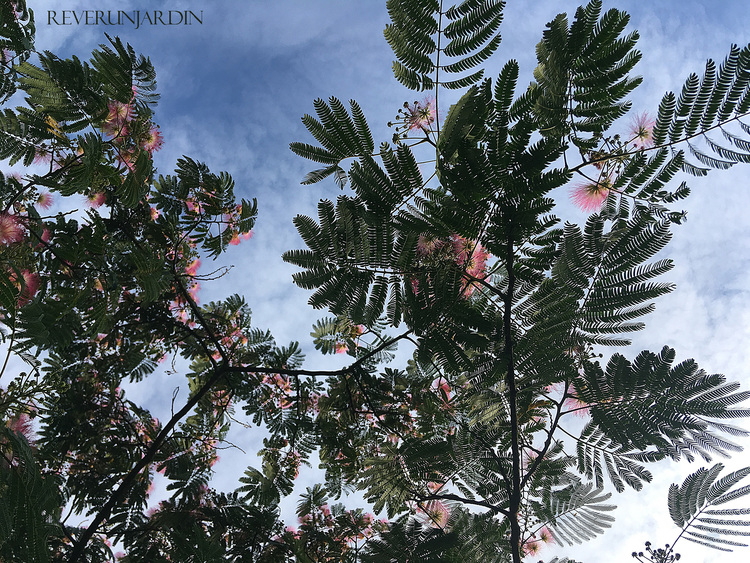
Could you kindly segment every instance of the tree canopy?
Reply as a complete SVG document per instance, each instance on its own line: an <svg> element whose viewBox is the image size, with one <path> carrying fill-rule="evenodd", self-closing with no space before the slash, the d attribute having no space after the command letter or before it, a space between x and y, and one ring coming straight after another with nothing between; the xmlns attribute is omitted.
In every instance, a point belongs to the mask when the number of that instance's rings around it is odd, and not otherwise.
<svg viewBox="0 0 750 563"><path fill-rule="evenodd" d="M33 13L19 0L1 7L0 158L28 172L0 177L0 332L8 353L0 377L0 559L11 561L303 561L491 561L521 563L547 544L574 545L603 533L615 523L614 491L640 490L654 477L647 467L656 461L724 457L742 450L737 441L750 433L729 420L748 416L748 391L661 343L630 358L617 351L641 328L658 298L676 289L667 277L674 264L659 255L686 217L680 203L690 194L686 178L750 161L750 47L731 46L725 59L691 75L650 114L633 112L628 97L642 81L634 72L640 53L626 13L593 0L570 15L554 16L541 35L530 85L519 88L520 64L509 59L497 76L486 76L483 64L498 53L505 2L501 0L469 0L449 6L435 0L388 0L385 39L394 51L393 75L407 89L429 92L423 100L403 104L389 124L392 140L376 146L367 118L357 101L314 100L314 114L301 118L311 137L291 144L292 152L315 163L302 184L333 180L342 190L336 201L321 198L316 215L293 218L305 248L286 251L296 285L312 292L309 305L327 312L312 328L312 344L321 354L349 356L345 368L306 369L300 343L278 344L268 330L253 325L250 307L240 294L201 305L196 290L222 273L198 273L201 264L250 238L259 211L256 200L236 199L233 178L185 155L166 177L154 169L153 156L165 143L156 120L156 72L150 60L114 36L84 60L33 50ZM749 468L729 472L715 462L669 488L666 509L679 530L674 544L632 553L640 561L675 561L677 538L727 551L744 545L750 509L728 504L750 493ZM249 466L233 492L208 487L218 451L233 423L267 431L259 467ZM162 422L127 396L126 385L152 377L164 360L183 359L190 395ZM298 526L286 526L277 508L313 454L320 460L323 483L309 488L297 504ZM566 187L588 218L580 224L559 219L555 202ZM356 489L371 503L374 514L333 501ZM149 496L157 473L167 480L169 496L149 509ZM439 104L445 88L462 94L448 109ZM400 344L414 351L405 366L393 360ZM64 212L48 213L52 197L71 204ZM26 363L24 372L7 370L10 354Z"/></svg>

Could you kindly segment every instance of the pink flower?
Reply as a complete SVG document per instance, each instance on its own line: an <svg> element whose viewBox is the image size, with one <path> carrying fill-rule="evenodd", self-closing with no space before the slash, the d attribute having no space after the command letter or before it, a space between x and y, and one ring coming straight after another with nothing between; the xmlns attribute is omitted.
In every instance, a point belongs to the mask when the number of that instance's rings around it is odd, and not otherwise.
<svg viewBox="0 0 750 563"><path fill-rule="evenodd" d="M0 213L0 243L8 245L23 240L24 236L24 231L20 222L16 216L6 213Z"/></svg>
<svg viewBox="0 0 750 563"><path fill-rule="evenodd" d="M199 299L198 298L198 292L200 288L200 283L196 283L189 289L189 293L192 299L197 303Z"/></svg>
<svg viewBox="0 0 750 563"><path fill-rule="evenodd" d="M191 276L195 276L197 272L197 270L201 264L201 262L199 259L195 259L185 270L185 274Z"/></svg>
<svg viewBox="0 0 750 563"><path fill-rule="evenodd" d="M249 240L254 235L252 230L246 233L239 233L235 231L232 232L232 236L229 242L230 245L239 245L242 240Z"/></svg>
<svg viewBox="0 0 750 563"><path fill-rule="evenodd" d="M105 119L105 125L120 127L132 120L134 114L133 107L129 104L125 104L116 100L115 100L108 103L108 107L109 111L107 116Z"/></svg>
<svg viewBox="0 0 750 563"><path fill-rule="evenodd" d="M574 186L571 192L571 198L576 205L583 211L596 211L600 210L610 191L611 187L611 181L607 178L601 178L599 182L578 184Z"/></svg>
<svg viewBox="0 0 750 563"><path fill-rule="evenodd" d="M538 532L537 534L541 542L547 544L555 544L554 538L551 533L547 526L543 526Z"/></svg>
<svg viewBox="0 0 750 563"><path fill-rule="evenodd" d="M529 450L524 450L523 455L522 464L524 469L528 469L536 460L538 456L536 452Z"/></svg>
<svg viewBox="0 0 750 563"><path fill-rule="evenodd" d="M589 415L589 405L577 397L577 391L572 383L568 388L563 406L578 417L585 417Z"/></svg>
<svg viewBox="0 0 750 563"><path fill-rule="evenodd" d="M93 191L87 197L87 202L90 207L95 209L99 207L106 202L106 198L105 194L101 192Z"/></svg>
<svg viewBox="0 0 750 563"><path fill-rule="evenodd" d="M49 209L53 202L53 196L48 192L43 192L39 194L36 203L36 205L43 209Z"/></svg>
<svg viewBox="0 0 750 563"><path fill-rule="evenodd" d="M444 528L448 523L450 516L450 511L446 504L440 500L435 499L427 502L421 507L418 510L427 516L429 524L434 527Z"/></svg>
<svg viewBox="0 0 750 563"><path fill-rule="evenodd" d="M106 121L102 124L101 128L104 133L114 138L114 141L121 142L128 132L127 126L124 122L110 121Z"/></svg>
<svg viewBox="0 0 750 563"><path fill-rule="evenodd" d="M454 234L451 238L453 252L455 256L454 261L457 265L465 269L467 275L472 278L483 279L486 277L486 262L490 254L483 248L479 242L471 241L460 235ZM464 291L464 297L467 297L473 293L474 287L474 283L469 283Z"/></svg>
<svg viewBox="0 0 750 563"><path fill-rule="evenodd" d="M632 137L631 143L638 148L644 148L653 147L653 129L656 122L645 112L635 116L629 128L628 132Z"/></svg>
<svg viewBox="0 0 750 563"><path fill-rule="evenodd" d="M427 482L427 487L431 492L435 493L442 489L444 485L443 483L431 482Z"/></svg>
<svg viewBox="0 0 750 563"><path fill-rule="evenodd" d="M5 422L7 427L11 430L21 434L30 442L33 440L33 429L31 420L25 412Z"/></svg>
<svg viewBox="0 0 750 563"><path fill-rule="evenodd" d="M451 397L451 389L449 383L443 378L441 377L436 379L432 382L431 387L436 390L441 399L445 401L450 401Z"/></svg>
<svg viewBox="0 0 750 563"><path fill-rule="evenodd" d="M43 146L38 148L38 149L33 160L34 163L39 164L47 164L51 162L52 158L52 153L47 151L47 147Z"/></svg>
<svg viewBox="0 0 750 563"><path fill-rule="evenodd" d="M157 151L162 147L163 141L163 137L158 127L159 126L152 126L149 131L147 135L144 139L141 145L143 149L147 150L150 153Z"/></svg>
<svg viewBox="0 0 750 563"><path fill-rule="evenodd" d="M337 354L342 354L347 352L348 350L348 346L343 342L336 342L334 346L335 352Z"/></svg>
<svg viewBox="0 0 750 563"><path fill-rule="evenodd" d="M20 271L23 279L23 284L16 282L17 287L21 290L17 302L19 307L23 306L31 300L37 292L39 288L41 280L38 274L25 269Z"/></svg>
<svg viewBox="0 0 750 563"><path fill-rule="evenodd" d="M189 199L185 201L185 203L188 211L193 212L200 213L203 211L202 210L200 202L196 203L193 199Z"/></svg>
<svg viewBox="0 0 750 563"><path fill-rule="evenodd" d="M416 278L412 278L411 281L411 287L414 294L416 296L419 292L419 280Z"/></svg>
<svg viewBox="0 0 750 563"><path fill-rule="evenodd" d="M155 221L161 214L159 210L155 207L154 206L150 206L149 211L150 209L150 216L152 221Z"/></svg>
<svg viewBox="0 0 750 563"><path fill-rule="evenodd" d="M433 98L425 98L424 102L415 102L414 105L407 107L407 112L406 123L410 130L426 130L434 122L436 115L435 102Z"/></svg>
<svg viewBox="0 0 750 563"><path fill-rule="evenodd" d="M429 256L442 249L445 245L445 241L438 239L432 239L421 235L418 239L416 253L418 258L424 258Z"/></svg>
<svg viewBox="0 0 750 563"><path fill-rule="evenodd" d="M531 555L535 555L540 552L541 546L538 541L528 541L523 544L522 548L524 556Z"/></svg>

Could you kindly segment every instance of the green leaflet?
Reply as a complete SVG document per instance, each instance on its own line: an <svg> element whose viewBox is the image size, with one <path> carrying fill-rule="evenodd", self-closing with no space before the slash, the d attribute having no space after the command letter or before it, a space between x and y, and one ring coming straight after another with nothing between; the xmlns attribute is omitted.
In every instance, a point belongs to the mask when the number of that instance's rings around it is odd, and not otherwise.
<svg viewBox="0 0 750 563"><path fill-rule="evenodd" d="M742 541L730 540L725 537L750 536L750 532L742 528L750 525L750 520L727 518L732 516L748 514L749 510L736 508L724 509L716 509L712 507L746 496L750 491L750 486L736 488L734 486L750 474L750 467L733 472L718 479L721 472L725 467L721 464L716 464L710 468L702 468L688 476L680 486L674 484L670 486L668 500L670 515L674 523L683 530L683 537L696 543L722 551L734 551L729 547L744 547L748 545Z"/></svg>
<svg viewBox="0 0 750 563"><path fill-rule="evenodd" d="M582 150L590 150L596 147L607 129L630 109L630 103L622 100L641 82L641 77L629 78L628 74L640 60L640 53L634 48L639 36L636 32L620 37L629 20L628 14L612 9L600 17L602 1L595 0L577 10L573 23L569 25L566 14L561 14L550 23L537 47L538 66L534 72L535 82L531 87L537 99L534 110L541 122L543 135L561 140L566 139Z"/></svg>
<svg viewBox="0 0 750 563"><path fill-rule="evenodd" d="M394 76L406 87L415 90L431 90L439 84L452 89L465 88L479 81L483 75L483 68L465 76L448 79L442 78L442 73L452 75L469 71L489 58L499 46L501 39L498 30L503 19L504 0L468 0L442 11L441 4L436 1L402 0L388 0L387 7L391 22L384 30L384 36L394 52L396 59L393 64Z"/></svg>

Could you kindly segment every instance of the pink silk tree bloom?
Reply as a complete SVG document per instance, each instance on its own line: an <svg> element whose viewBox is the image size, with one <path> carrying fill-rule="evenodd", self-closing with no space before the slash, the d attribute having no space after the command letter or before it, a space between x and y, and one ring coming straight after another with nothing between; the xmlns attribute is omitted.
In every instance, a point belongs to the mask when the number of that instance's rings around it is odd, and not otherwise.
<svg viewBox="0 0 750 563"><path fill-rule="evenodd" d="M191 199L187 199L185 202L187 210L190 212L200 213L202 212L202 208L200 202L195 202L195 201Z"/></svg>
<svg viewBox="0 0 750 563"><path fill-rule="evenodd" d="M48 192L43 192L38 195L36 202L37 206L43 209L49 209L53 202L53 196Z"/></svg>
<svg viewBox="0 0 750 563"><path fill-rule="evenodd" d="M422 102L416 102L412 105L407 107L407 112L406 123L410 130L426 130L435 120L436 115L435 100L428 97Z"/></svg>
<svg viewBox="0 0 750 563"><path fill-rule="evenodd" d="M427 487L431 492L435 493L442 489L444 485L443 483L433 482L432 481L427 483Z"/></svg>
<svg viewBox="0 0 750 563"><path fill-rule="evenodd" d="M577 397L577 391L572 383L568 388L568 390L563 405L568 411L579 417L586 418L589 414L589 408L588 404Z"/></svg>
<svg viewBox="0 0 750 563"><path fill-rule="evenodd" d="M108 114L104 122L108 124L123 125L132 120L134 115L133 107L129 104L125 104L116 100L108 102Z"/></svg>
<svg viewBox="0 0 750 563"><path fill-rule="evenodd" d="M418 238L416 253L418 258L424 258L430 256L439 251L445 246L446 241L434 238L430 238L423 235Z"/></svg>
<svg viewBox="0 0 750 563"><path fill-rule="evenodd" d="M191 276L195 276L197 272L197 270L200 266L201 265L201 261L199 259L195 259L197 260L192 261L190 265L185 269L185 274Z"/></svg>
<svg viewBox="0 0 750 563"><path fill-rule="evenodd" d="M103 132L115 138L122 138L128 134L127 124L133 119L134 113L131 104L124 104L116 100L108 103L108 114L101 126Z"/></svg>
<svg viewBox="0 0 750 563"><path fill-rule="evenodd" d="M102 131L117 141L121 141L128 133L127 125L123 123L109 122L104 122L101 127Z"/></svg>
<svg viewBox="0 0 750 563"><path fill-rule="evenodd" d="M95 209L98 208L106 202L106 197L104 193L95 191L90 193L87 197L87 202L90 207Z"/></svg>
<svg viewBox="0 0 750 563"><path fill-rule="evenodd" d="M37 292L40 286L41 280L38 274L25 269L20 272L23 279L23 287L19 282L17 285L21 291L19 295L17 303L19 307L21 307L28 303L34 296Z"/></svg>
<svg viewBox="0 0 750 563"><path fill-rule="evenodd" d="M163 137L158 127L159 126L152 126L149 131L149 132L143 141L141 147L150 153L160 150L163 144Z"/></svg>
<svg viewBox="0 0 750 563"><path fill-rule="evenodd" d="M528 541L523 544L522 549L524 556L534 555L538 554L541 548L540 542L536 541Z"/></svg>
<svg viewBox="0 0 750 563"><path fill-rule="evenodd" d="M4 244L6 245L18 242L24 239L24 230L22 225L16 216L6 213L0 213L0 244Z"/></svg>
<svg viewBox="0 0 750 563"><path fill-rule="evenodd" d="M49 164L52 160L52 152L49 151L47 147L39 147L34 157L33 162L36 164Z"/></svg>
<svg viewBox="0 0 750 563"><path fill-rule="evenodd" d="M642 149L652 147L654 146L653 137L653 132L655 121L645 112L644 112L635 116L628 131L629 134L632 139L631 141L634 146Z"/></svg>
<svg viewBox="0 0 750 563"><path fill-rule="evenodd" d="M348 350L348 346L343 342L336 342L334 346L335 353L338 354L342 354L347 352Z"/></svg>
<svg viewBox="0 0 750 563"><path fill-rule="evenodd" d="M411 281L411 286L412 290L415 295L419 293L419 280L416 278L412 278Z"/></svg>
<svg viewBox="0 0 750 563"><path fill-rule="evenodd" d="M198 293L200 289L200 283L196 283L190 287L188 291L190 295L194 302L198 303L199 299L198 297Z"/></svg>
<svg viewBox="0 0 750 563"><path fill-rule="evenodd" d="M450 510L446 504L443 501L436 499L423 503L422 506L418 507L418 511L424 514L427 518L427 523L434 527L443 529L447 526L450 516Z"/></svg>
<svg viewBox="0 0 750 563"><path fill-rule="evenodd" d="M604 178L597 182L591 182L574 185L571 191L571 198L576 205L582 210L588 212L595 211L599 211L602 207L610 191L611 186L611 182L608 178Z"/></svg>
<svg viewBox="0 0 750 563"><path fill-rule="evenodd" d="M449 401L451 400L451 388L448 382L443 378L441 377L436 379L432 382L431 387L433 389L441 396L441 399Z"/></svg>
<svg viewBox="0 0 750 563"><path fill-rule="evenodd" d="M536 534L541 542L545 544L552 544L556 543L550 531L547 526L543 526Z"/></svg>
<svg viewBox="0 0 750 563"><path fill-rule="evenodd" d="M486 277L486 262L490 254L483 248L479 242L469 240L459 235L452 235L451 240L455 257L454 261L457 265L465 269L467 276L472 278L483 279ZM468 298L473 292L476 286L473 282L469 282L464 290L463 295Z"/></svg>
<svg viewBox="0 0 750 563"><path fill-rule="evenodd" d="M21 434L25 437L27 441L32 442L33 440L33 429L31 420L26 413L21 413L21 414L7 421L6 426L13 431Z"/></svg>

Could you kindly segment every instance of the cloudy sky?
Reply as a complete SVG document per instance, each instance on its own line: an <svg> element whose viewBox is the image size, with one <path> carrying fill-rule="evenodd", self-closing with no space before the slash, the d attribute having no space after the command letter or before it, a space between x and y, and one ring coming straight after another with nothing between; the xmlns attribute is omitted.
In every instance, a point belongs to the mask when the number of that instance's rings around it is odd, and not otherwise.
<svg viewBox="0 0 750 563"><path fill-rule="evenodd" d="M331 182L301 187L300 180L312 165L287 149L291 141L311 141L299 118L312 111L314 98L356 99L368 117L376 142L389 140L393 132L386 127L404 101L413 101L416 95L400 86L391 75L392 54L381 33L388 20L384 0L166 0L153 1L27 0L37 16L37 49L85 59L108 34L120 36L155 64L161 100L155 112L166 142L155 160L161 174L170 173L181 154L206 163L215 173L225 169L235 177L239 197L258 198L260 214L253 239L231 250L221 264L234 266L226 276L204 288L200 296L203 302L237 292L245 296L253 310L255 326L269 328L281 344L299 339L308 355L307 366L331 369L331 358L316 355L308 337L312 322L324 314L305 305L310 294L291 285L292 268L281 261L282 251L303 246L291 222L296 213L314 215L319 198L335 198L339 191ZM661 300L627 354L632 357L641 349L659 350L665 343L677 349L678 359L695 358L701 367L750 384L749 234L744 206L748 201L750 170L739 166L728 172L714 172L704 180L688 179L694 193L685 204L689 221L678 229L667 253L678 264L668 278L677 284L677 292ZM645 81L632 98L635 111L654 111L666 90L678 90L689 72L701 73L707 58L722 60L733 42L744 46L750 39L750 13L744 0L660 0L656 2L624 0L619 4L605 1L605 8L618 7L632 13L631 27L640 30L643 59L637 70ZM654 465L655 481L638 495L620 494L612 500L619 505L614 530L581 547L549 549L540 556L564 555L585 562L627 562L647 539L659 545L673 540L677 530L669 521L666 497L669 483L680 482L699 465ZM502 31L504 42L488 64L487 76L495 76L509 58L518 59L521 69L520 87L528 83L535 64L534 48L546 23L562 10L572 14L578 3L562 0L509 0ZM76 25L71 11L92 10L190 10L202 20L191 25ZM255 429L233 433L233 441L248 453L227 449L218 466L217 487L233 488L243 468L258 461L252 452L263 436ZM163 375L165 385L152 383L132 389L130 397L148 402L156 412L167 407L172 394L163 391L186 383ZM683 541L678 549L690 563L745 560L742 551L726 556ZM575 221L585 220L561 192L558 214ZM301 488L316 481L317 472L310 470L299 478ZM743 466L741 455L728 464Z"/></svg>

